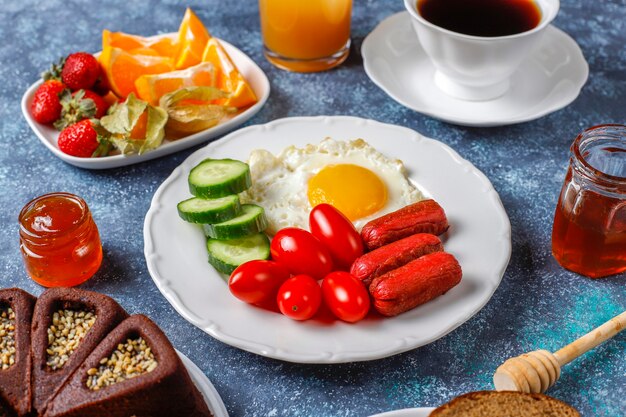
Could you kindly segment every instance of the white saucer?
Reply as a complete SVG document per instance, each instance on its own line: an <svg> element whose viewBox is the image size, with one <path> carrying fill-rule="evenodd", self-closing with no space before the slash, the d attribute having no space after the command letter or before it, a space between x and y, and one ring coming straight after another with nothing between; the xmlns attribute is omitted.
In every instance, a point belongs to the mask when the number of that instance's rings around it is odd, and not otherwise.
<svg viewBox="0 0 626 417"><path fill-rule="evenodd" d="M365 38L361 49L365 70L371 80L396 101L409 108L438 119L460 125L475 126L494 126L518 123L535 119L565 107L577 97L588 76L588 65L580 49L574 40L565 33L553 26L547 27L544 37L531 55L512 76L510 89L501 97L486 101L464 101L447 95L434 85L434 67L422 48L411 26L409 13L401 12L386 18Z"/></svg>

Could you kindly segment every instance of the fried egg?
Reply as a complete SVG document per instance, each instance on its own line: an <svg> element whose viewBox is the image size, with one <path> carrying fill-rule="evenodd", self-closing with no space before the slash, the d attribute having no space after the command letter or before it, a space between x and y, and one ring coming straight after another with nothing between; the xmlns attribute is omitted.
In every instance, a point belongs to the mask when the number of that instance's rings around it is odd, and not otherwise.
<svg viewBox="0 0 626 417"><path fill-rule="evenodd" d="M308 230L309 213L314 206L321 203L331 204L348 217L359 231L368 221L416 202L424 198L417 188L408 180L405 167L401 161L386 157L362 139L347 141L337 141L327 137L317 145L308 145L303 148L292 146L286 148L277 156L266 150L255 150L250 153L249 163L253 185L241 195L241 201L262 206L265 210L269 225L267 232L272 235L284 227L298 227Z"/></svg>

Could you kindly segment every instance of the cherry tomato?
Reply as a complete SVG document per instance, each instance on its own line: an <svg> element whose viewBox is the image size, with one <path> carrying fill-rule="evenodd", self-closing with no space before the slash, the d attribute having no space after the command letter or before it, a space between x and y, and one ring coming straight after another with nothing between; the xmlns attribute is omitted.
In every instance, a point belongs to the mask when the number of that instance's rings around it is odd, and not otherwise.
<svg viewBox="0 0 626 417"><path fill-rule="evenodd" d="M348 271L355 259L363 254L363 242L360 235L355 228L351 221L332 205L326 204L319 204L312 209L309 218L309 222L311 233L321 241L329 250L333 259L335 268Z"/></svg>
<svg viewBox="0 0 626 417"><path fill-rule="evenodd" d="M303 274L309 275L317 280L321 279L331 271L333 266L331 256L328 250L319 240L306 230L295 228L285 228L278 231L272 240L270 247L271 257L276 261L282 264L294 275Z"/></svg>
<svg viewBox="0 0 626 417"><path fill-rule="evenodd" d="M279 289L277 296L278 307L283 314L295 320L307 320L314 316L318 310L321 304L322 294L318 282L311 277L303 274L294 276L283 283Z"/></svg>
<svg viewBox="0 0 626 417"><path fill-rule="evenodd" d="M334 315L338 318L347 322L356 322L364 318L368 312L370 307L370 301L369 294L363 283L348 272L336 271L326 276L323 281L321 286L323 298L326 304Z"/></svg>
<svg viewBox="0 0 626 417"><path fill-rule="evenodd" d="M282 283L288 279L290 275L287 269L282 265L276 262L264 260L255 260L246 262L235 269L229 279L229 289L234 296L243 301L251 304L255 304L268 299L273 299Z"/></svg>

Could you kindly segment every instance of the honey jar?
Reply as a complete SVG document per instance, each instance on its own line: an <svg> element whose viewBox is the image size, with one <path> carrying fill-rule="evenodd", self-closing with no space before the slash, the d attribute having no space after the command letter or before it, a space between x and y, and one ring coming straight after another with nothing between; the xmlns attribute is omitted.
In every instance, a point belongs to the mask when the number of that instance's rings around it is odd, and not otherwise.
<svg viewBox="0 0 626 417"><path fill-rule="evenodd" d="M86 202L81 198L70 193L58 192L40 196L26 204L19 215L20 235L20 246L27 273L36 282L46 287L73 286L80 284L93 276L100 266L102 259L102 249L99 233Z"/></svg>
<svg viewBox="0 0 626 417"><path fill-rule="evenodd" d="M626 271L626 126L614 124L593 127L582 132L574 141L571 147L570 162L555 214L552 238L552 252L557 261L565 268L592 278L598 278Z"/></svg>

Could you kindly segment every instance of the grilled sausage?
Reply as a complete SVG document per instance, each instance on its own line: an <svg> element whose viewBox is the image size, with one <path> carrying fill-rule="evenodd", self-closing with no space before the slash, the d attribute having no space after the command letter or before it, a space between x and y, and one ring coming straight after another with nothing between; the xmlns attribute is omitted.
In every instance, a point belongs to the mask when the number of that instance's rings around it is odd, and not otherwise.
<svg viewBox="0 0 626 417"><path fill-rule="evenodd" d="M441 206L433 200L423 200L371 221L366 224L361 231L361 235L365 244L369 250L373 250L382 246L417 233L427 233L439 235L445 232L449 226L445 213Z"/></svg>
<svg viewBox="0 0 626 417"><path fill-rule="evenodd" d="M373 279L392 270L402 266L415 259L430 253L443 251L443 246L439 238L435 235L423 233L419 233L402 239L381 247L361 256L354 261L349 272L362 281L368 289Z"/></svg>
<svg viewBox="0 0 626 417"><path fill-rule="evenodd" d="M374 279L369 288L375 309L380 313L386 316L394 316L410 310L443 294L455 286L460 282L462 274L461 268L454 256L445 252L436 252L424 256Z"/></svg>

